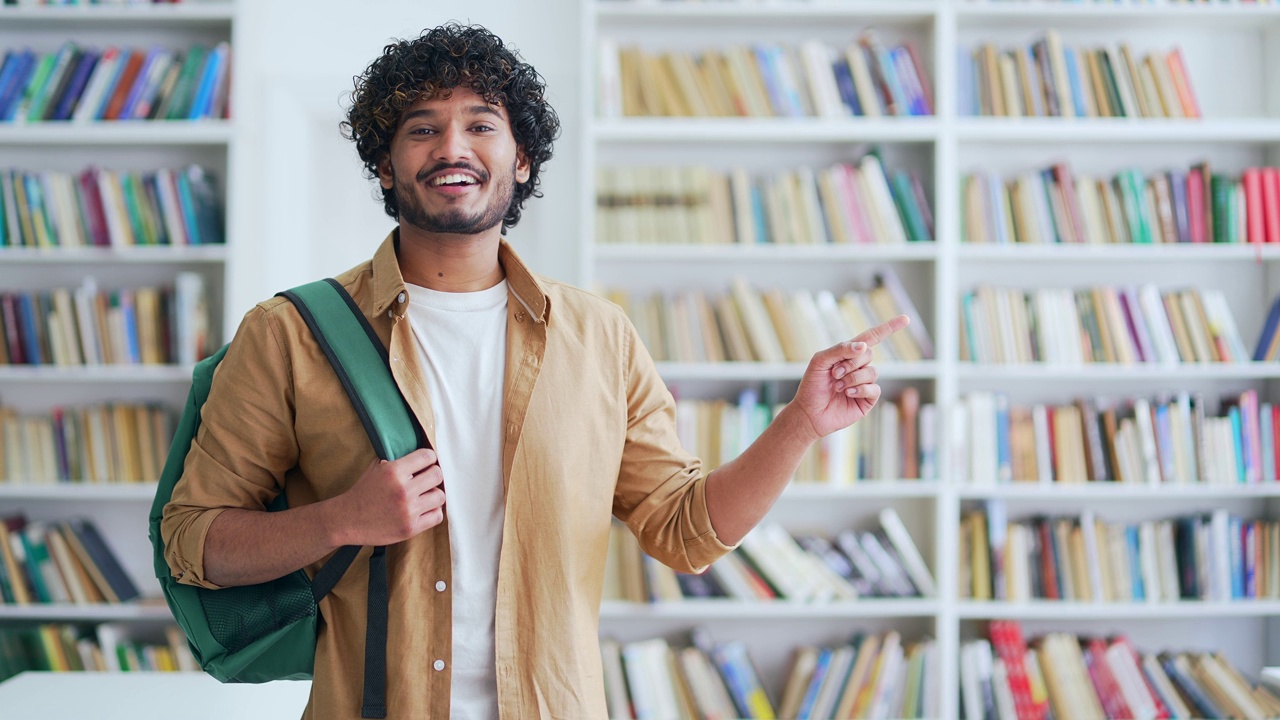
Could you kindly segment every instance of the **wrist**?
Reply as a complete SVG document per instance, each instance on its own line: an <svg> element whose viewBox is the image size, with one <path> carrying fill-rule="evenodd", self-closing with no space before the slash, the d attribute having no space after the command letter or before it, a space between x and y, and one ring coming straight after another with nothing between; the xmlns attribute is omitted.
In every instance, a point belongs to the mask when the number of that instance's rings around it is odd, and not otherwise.
<svg viewBox="0 0 1280 720"><path fill-rule="evenodd" d="M346 493L328 499L320 501L311 506L316 509L317 515L315 520L322 529L322 537L329 550L333 550L349 544L354 544L350 527L343 520L349 516L345 506Z"/></svg>
<svg viewBox="0 0 1280 720"><path fill-rule="evenodd" d="M773 424L777 426L782 433L797 442L804 444L806 447L815 443L822 437L815 427L810 417L792 401L783 407L774 419Z"/></svg>

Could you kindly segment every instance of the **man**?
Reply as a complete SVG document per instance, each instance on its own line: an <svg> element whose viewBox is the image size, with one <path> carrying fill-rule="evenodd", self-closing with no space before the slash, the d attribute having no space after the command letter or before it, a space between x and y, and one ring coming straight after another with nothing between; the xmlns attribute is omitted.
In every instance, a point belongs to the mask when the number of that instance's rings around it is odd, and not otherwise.
<svg viewBox="0 0 1280 720"><path fill-rule="evenodd" d="M400 222L369 262L338 276L388 348L393 376L433 446L391 462L376 461L336 377L293 306L277 297L249 311L216 375L200 429L162 523L170 568L182 581L210 588L265 582L303 567L313 573L340 545L387 546L390 599L386 678L388 713L393 718L603 718L605 705L597 637L598 611L611 514L627 523L650 555L684 572L697 571L728 551L764 516L814 441L863 417L880 397L870 347L907 324L901 317L814 356L793 400L743 456L706 476L675 439L673 400L621 309L591 294L531 274L502 237L536 187L559 125L537 73L483 28L449 24L390 46L358 79L344 129L382 189L386 211ZM358 560L322 605L309 719L359 716L368 569ZM268 514L262 507L283 490L291 510Z"/></svg>

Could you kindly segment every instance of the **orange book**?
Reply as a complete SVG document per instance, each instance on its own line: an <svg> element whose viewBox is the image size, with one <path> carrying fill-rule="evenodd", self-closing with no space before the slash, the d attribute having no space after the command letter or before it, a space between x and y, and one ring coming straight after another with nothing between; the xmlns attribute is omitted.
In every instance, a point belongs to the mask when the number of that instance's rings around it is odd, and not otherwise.
<svg viewBox="0 0 1280 720"><path fill-rule="evenodd" d="M124 63L118 79L102 115L102 120L117 120L125 102L138 76L145 59L145 52L139 51L131 51Z"/></svg>
<svg viewBox="0 0 1280 720"><path fill-rule="evenodd" d="M1191 118L1201 118L1199 106L1191 86L1190 80L1180 48L1176 48L1165 57L1179 102L1186 117Z"/></svg>

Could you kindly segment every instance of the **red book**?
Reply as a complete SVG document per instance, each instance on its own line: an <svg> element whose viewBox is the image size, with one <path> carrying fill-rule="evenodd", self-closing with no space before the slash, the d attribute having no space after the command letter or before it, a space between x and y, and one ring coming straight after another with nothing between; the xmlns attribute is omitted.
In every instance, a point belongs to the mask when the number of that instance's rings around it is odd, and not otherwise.
<svg viewBox="0 0 1280 720"><path fill-rule="evenodd" d="M1194 166L1188 173L1186 181L1187 186L1186 193L1191 242L1196 243L1208 242L1209 238L1206 235L1205 200L1205 188L1207 181L1202 169Z"/></svg>
<svg viewBox="0 0 1280 720"><path fill-rule="evenodd" d="M1033 699L1029 677L1026 673L1026 660L1027 646L1019 623L1011 620L994 620L989 623L988 632L993 649L1005 665L1008 683L1013 695L1017 720L1043 720L1048 703L1036 703Z"/></svg>
<svg viewBox="0 0 1280 720"><path fill-rule="evenodd" d="M1119 645L1131 659L1144 683L1144 687L1154 703L1157 713L1156 720L1166 720L1172 716L1168 706L1163 702L1159 693L1152 684L1150 679L1142 668L1142 661L1129 639L1122 635L1112 639L1111 644L1112 648Z"/></svg>
<svg viewBox="0 0 1280 720"><path fill-rule="evenodd" d="M111 96L102 114L102 120L117 120L125 102L136 80L145 59L145 53L140 51L130 51L127 60L122 61L124 64Z"/></svg>
<svg viewBox="0 0 1280 720"><path fill-rule="evenodd" d="M1055 561L1053 532L1050 522L1047 518L1041 518L1036 521L1036 529L1039 536L1041 571L1045 598L1051 600L1058 600L1062 599L1058 581L1058 566Z"/></svg>
<svg viewBox="0 0 1280 720"><path fill-rule="evenodd" d="M1111 672L1105 656L1106 643L1100 638L1087 639L1084 655L1089 676L1098 697L1108 718L1130 718L1134 717L1125 700L1118 684Z"/></svg>
<svg viewBox="0 0 1280 720"><path fill-rule="evenodd" d="M1265 239L1262 169L1258 168L1249 168L1244 170L1242 179L1245 193L1247 238L1248 243L1263 243Z"/></svg>
<svg viewBox="0 0 1280 720"><path fill-rule="evenodd" d="M78 179L86 211L86 218L91 239L94 246L110 246L110 237L101 196L97 180L97 169L91 167L82 172Z"/></svg>
<svg viewBox="0 0 1280 720"><path fill-rule="evenodd" d="M1262 202L1264 212L1265 230L1265 241L1269 243L1280 243L1280 168L1272 167L1266 167L1261 170L1263 191Z"/></svg>

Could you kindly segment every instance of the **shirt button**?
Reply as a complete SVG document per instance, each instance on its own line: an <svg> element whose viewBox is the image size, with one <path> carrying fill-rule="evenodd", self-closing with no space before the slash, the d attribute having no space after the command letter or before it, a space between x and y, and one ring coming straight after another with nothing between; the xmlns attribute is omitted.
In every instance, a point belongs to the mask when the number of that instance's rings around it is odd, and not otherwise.
<svg viewBox="0 0 1280 720"><path fill-rule="evenodd" d="M435 583L435 588L438 592L442 592L446 589L447 585L446 585L445 581L441 580Z"/></svg>
<svg viewBox="0 0 1280 720"><path fill-rule="evenodd" d="M403 304L406 300L406 295L404 292L400 292L397 297L397 302Z"/></svg>
<svg viewBox="0 0 1280 720"><path fill-rule="evenodd" d="M437 671L442 671L445 667L445 662L440 659L436 659L433 664L433 668Z"/></svg>
<svg viewBox="0 0 1280 720"><path fill-rule="evenodd" d="M517 322L524 322L525 318L525 313L522 311L517 311L515 315Z"/></svg>

